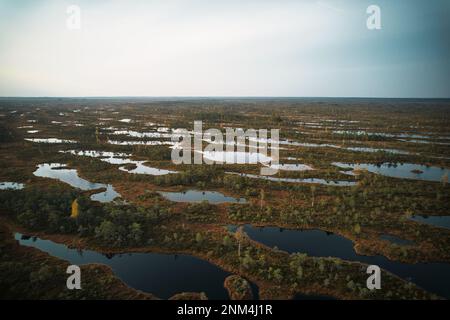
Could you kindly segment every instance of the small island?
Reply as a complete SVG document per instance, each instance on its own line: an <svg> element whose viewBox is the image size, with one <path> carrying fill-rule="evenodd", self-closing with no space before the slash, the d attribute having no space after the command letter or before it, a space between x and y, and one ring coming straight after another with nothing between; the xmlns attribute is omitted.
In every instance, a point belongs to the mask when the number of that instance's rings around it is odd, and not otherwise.
<svg viewBox="0 0 450 320"><path fill-rule="evenodd" d="M231 275L226 278L224 282L224 286L227 290L231 300L252 300L253 298L252 290L249 282L245 279L237 275Z"/></svg>

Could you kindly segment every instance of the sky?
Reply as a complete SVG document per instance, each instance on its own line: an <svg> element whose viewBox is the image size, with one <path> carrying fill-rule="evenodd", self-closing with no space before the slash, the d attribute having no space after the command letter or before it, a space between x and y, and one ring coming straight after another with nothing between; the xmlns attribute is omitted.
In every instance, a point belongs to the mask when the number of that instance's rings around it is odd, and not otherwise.
<svg viewBox="0 0 450 320"><path fill-rule="evenodd" d="M74 0L70 1L36 0L0 0L0 96L269 96L306 97L379 97L450 98L450 0L273 0L223 0ZM368 30L366 23L369 15L366 11L369 5L377 5L381 11L381 30ZM71 4L80 8L80 29L69 28L67 22L71 15L66 10Z"/></svg>

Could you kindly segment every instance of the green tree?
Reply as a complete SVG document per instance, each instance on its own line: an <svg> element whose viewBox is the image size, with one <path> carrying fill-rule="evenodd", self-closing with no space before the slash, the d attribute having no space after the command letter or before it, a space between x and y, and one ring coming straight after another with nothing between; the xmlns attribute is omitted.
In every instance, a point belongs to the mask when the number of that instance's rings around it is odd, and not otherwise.
<svg viewBox="0 0 450 320"><path fill-rule="evenodd" d="M135 222L131 224L129 228L129 235L132 242L132 243L136 244L140 244L142 240L143 236L143 232L140 224L136 222Z"/></svg>
<svg viewBox="0 0 450 320"><path fill-rule="evenodd" d="M315 198L316 186L312 186L310 187L311 193L311 207L314 207L315 203Z"/></svg>
<svg viewBox="0 0 450 320"><path fill-rule="evenodd" d="M225 235L223 239L223 244L226 248L230 248L232 246L232 242L231 238L227 235Z"/></svg>
<svg viewBox="0 0 450 320"><path fill-rule="evenodd" d="M100 239L105 242L109 242L116 243L118 239L118 235L114 224L110 221L105 220L101 223L99 227L97 227L95 231L96 237Z"/></svg>
<svg viewBox="0 0 450 320"><path fill-rule="evenodd" d="M201 244L203 242L203 238L201 234L202 233L197 233L195 239L198 244Z"/></svg>
<svg viewBox="0 0 450 320"><path fill-rule="evenodd" d="M303 270L302 266L298 266L296 274L297 278L298 279L302 279L303 275Z"/></svg>

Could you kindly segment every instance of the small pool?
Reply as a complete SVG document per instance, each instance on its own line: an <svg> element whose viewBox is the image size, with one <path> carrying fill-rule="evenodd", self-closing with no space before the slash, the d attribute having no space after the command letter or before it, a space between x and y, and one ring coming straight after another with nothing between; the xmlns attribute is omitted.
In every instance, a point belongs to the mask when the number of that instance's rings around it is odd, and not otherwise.
<svg viewBox="0 0 450 320"><path fill-rule="evenodd" d="M192 190L188 190L183 192L168 192L158 191L162 196L168 200L176 202L199 202L206 201L210 203L246 203L246 198L236 198L227 196L219 192L213 191L204 191Z"/></svg>
<svg viewBox="0 0 450 320"><path fill-rule="evenodd" d="M108 184L94 183L79 177L76 169L68 169L65 164L55 163L47 163L43 164L39 164L37 170L33 174L38 177L43 177L48 178L55 179L68 184L76 188L83 190L94 190L104 188L106 188L106 191L100 192L92 195L91 199L95 201L105 202L109 202L120 196L120 194L116 192L112 185Z"/></svg>
<svg viewBox="0 0 450 320"><path fill-rule="evenodd" d="M205 292L209 299L228 299L228 295L224 285L224 279L231 274L206 261L192 256L154 253L137 253L121 254L109 256L90 250L80 251L52 241L33 237L28 237L16 232L15 239L19 241L20 245L33 247L76 265L80 265L96 263L104 264L112 268L113 272L123 281L132 288L154 294L160 298L167 299L177 293L186 292ZM252 285L254 297L259 297L256 286Z"/></svg>

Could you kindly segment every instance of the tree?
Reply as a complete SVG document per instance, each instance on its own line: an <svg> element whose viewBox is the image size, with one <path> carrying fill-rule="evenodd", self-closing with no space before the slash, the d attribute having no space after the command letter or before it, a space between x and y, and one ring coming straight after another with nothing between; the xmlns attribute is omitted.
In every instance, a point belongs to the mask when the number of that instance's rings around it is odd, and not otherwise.
<svg viewBox="0 0 450 320"><path fill-rule="evenodd" d="M48 213L48 225L51 230L56 231L60 225L60 218L57 212L53 211L52 211Z"/></svg>
<svg viewBox="0 0 450 320"><path fill-rule="evenodd" d="M353 291L354 291L356 287L354 282L351 280L347 283L347 288L348 288Z"/></svg>
<svg viewBox="0 0 450 320"><path fill-rule="evenodd" d="M296 274L297 275L297 279L301 279L303 276L303 270L302 266L298 266Z"/></svg>
<svg viewBox="0 0 450 320"><path fill-rule="evenodd" d="M241 242L245 240L247 237L247 235L243 229L243 227L241 226L239 227L238 227L235 233L235 237L238 242L238 255L240 258L241 246Z"/></svg>
<svg viewBox="0 0 450 320"><path fill-rule="evenodd" d="M361 232L361 228L359 224L356 224L354 227L354 231L357 235L358 234Z"/></svg>
<svg viewBox="0 0 450 320"><path fill-rule="evenodd" d="M97 144L100 144L100 140L98 127L96 127L95 136L96 136L96 140Z"/></svg>
<svg viewBox="0 0 450 320"><path fill-rule="evenodd" d="M143 234L143 232L140 224L136 222L135 222L131 224L129 228L130 230L129 236L130 238L133 243L137 244L141 243Z"/></svg>
<svg viewBox="0 0 450 320"><path fill-rule="evenodd" d="M197 233L195 239L198 244L201 244L203 240L203 238L201 234L202 233Z"/></svg>
<svg viewBox="0 0 450 320"><path fill-rule="evenodd" d="M115 243L117 241L118 235L116 231L115 225L110 221L103 221L100 225L100 226L96 228L95 232L97 237L106 242L111 242Z"/></svg>
<svg viewBox="0 0 450 320"><path fill-rule="evenodd" d="M446 185L448 182L448 173L445 173L442 177L442 182L443 186L447 186Z"/></svg>
<svg viewBox="0 0 450 320"><path fill-rule="evenodd" d="M311 198L312 196L311 202L311 206L314 207L315 201L315 196L316 186L311 186Z"/></svg>
<svg viewBox="0 0 450 320"><path fill-rule="evenodd" d="M325 269L325 265L323 261L324 260L319 260L319 269L322 273Z"/></svg>
<svg viewBox="0 0 450 320"><path fill-rule="evenodd" d="M281 282L283 280L283 276L281 270L282 269L277 268L273 270L273 279L278 282Z"/></svg>
<svg viewBox="0 0 450 320"><path fill-rule="evenodd" d="M78 217L79 213L79 207L78 200L76 199L72 202L71 209L71 218L75 218Z"/></svg>
<svg viewBox="0 0 450 320"><path fill-rule="evenodd" d="M263 206L265 198L265 196L264 189L261 189L260 192L260 210L262 211Z"/></svg>
<svg viewBox="0 0 450 320"><path fill-rule="evenodd" d="M247 252L243 258L242 259L242 266L243 264L244 268L249 269L254 263L254 261L252 257L250 256L248 252Z"/></svg>
<svg viewBox="0 0 450 320"><path fill-rule="evenodd" d="M232 242L231 238L227 235L225 235L223 239L223 245L227 248L231 247L232 246Z"/></svg>
<svg viewBox="0 0 450 320"><path fill-rule="evenodd" d="M54 270L50 267L46 265L42 267L37 271L33 271L30 275L30 282L33 283L48 283L49 280L53 278L54 274Z"/></svg>

